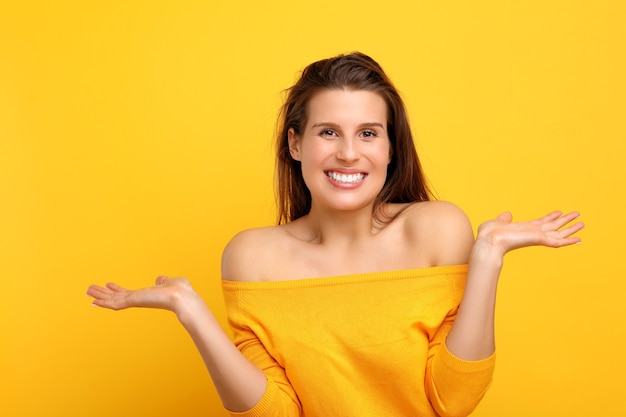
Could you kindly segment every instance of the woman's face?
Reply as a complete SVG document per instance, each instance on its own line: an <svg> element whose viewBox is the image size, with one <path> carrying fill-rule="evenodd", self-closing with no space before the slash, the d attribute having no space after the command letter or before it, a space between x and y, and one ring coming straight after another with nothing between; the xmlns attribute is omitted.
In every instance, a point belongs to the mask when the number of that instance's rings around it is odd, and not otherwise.
<svg viewBox="0 0 626 417"><path fill-rule="evenodd" d="M391 159L391 152L387 129L387 105L381 96L371 91L325 90L315 95L310 101L308 107L308 119L302 135L296 136L293 130L289 130L289 144L291 156L301 162L303 178L312 196L312 210L317 206L324 206L337 210L355 210L372 205L385 182L387 173L387 167Z"/></svg>

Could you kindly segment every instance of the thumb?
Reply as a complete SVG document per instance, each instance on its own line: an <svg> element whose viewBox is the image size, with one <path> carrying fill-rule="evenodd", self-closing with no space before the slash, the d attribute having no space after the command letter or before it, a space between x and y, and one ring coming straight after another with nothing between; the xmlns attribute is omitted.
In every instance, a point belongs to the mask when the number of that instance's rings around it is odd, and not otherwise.
<svg viewBox="0 0 626 417"><path fill-rule="evenodd" d="M165 283L165 282L170 279L166 276L160 276L156 278L155 283L157 285L161 285Z"/></svg>
<svg viewBox="0 0 626 417"><path fill-rule="evenodd" d="M511 223L512 219L513 218L511 213L509 212L505 212L501 214L495 219L498 221L506 223Z"/></svg>

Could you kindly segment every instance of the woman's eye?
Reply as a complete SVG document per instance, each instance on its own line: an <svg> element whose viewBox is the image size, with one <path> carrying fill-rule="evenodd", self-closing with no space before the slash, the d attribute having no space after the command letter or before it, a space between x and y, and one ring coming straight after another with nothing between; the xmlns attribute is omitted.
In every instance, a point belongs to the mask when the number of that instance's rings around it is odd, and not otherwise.
<svg viewBox="0 0 626 417"><path fill-rule="evenodd" d="M373 138L377 136L376 132L372 130L366 130L362 132L362 136L366 138Z"/></svg>
<svg viewBox="0 0 626 417"><path fill-rule="evenodd" d="M336 136L336 132L334 130L330 129L325 129L320 132L320 134L323 136Z"/></svg>

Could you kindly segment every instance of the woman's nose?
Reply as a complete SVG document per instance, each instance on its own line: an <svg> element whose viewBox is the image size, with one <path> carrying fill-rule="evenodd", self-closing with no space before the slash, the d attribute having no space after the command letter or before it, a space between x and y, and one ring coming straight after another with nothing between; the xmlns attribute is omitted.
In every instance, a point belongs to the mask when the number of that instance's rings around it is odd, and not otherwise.
<svg viewBox="0 0 626 417"><path fill-rule="evenodd" d="M343 161L351 162L359 158L358 146L355 142L355 140L347 138L343 138L338 145L337 158Z"/></svg>

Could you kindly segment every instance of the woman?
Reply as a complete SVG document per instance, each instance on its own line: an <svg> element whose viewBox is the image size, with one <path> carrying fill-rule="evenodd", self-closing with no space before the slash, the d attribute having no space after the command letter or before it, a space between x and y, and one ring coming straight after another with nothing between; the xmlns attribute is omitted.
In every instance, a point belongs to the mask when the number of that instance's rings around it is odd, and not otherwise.
<svg viewBox="0 0 626 417"><path fill-rule="evenodd" d="M154 307L173 311L193 338L226 409L236 416L457 416L470 414L490 385L494 364L494 311L496 288L505 252L532 245L560 247L581 241L572 235L583 227L581 222L570 224L579 214L554 212L535 221L514 223L508 212L480 226L475 241L470 223L462 211L448 202L431 201L413 144L413 140L402 100L380 66L366 54L354 53L316 62L307 67L289 92L282 110L277 140L278 226L242 231L225 248L222 263L223 289L235 343L223 332L213 315L185 278L158 277L154 287L131 291L112 284L88 288L95 305L117 310L132 307Z"/></svg>

